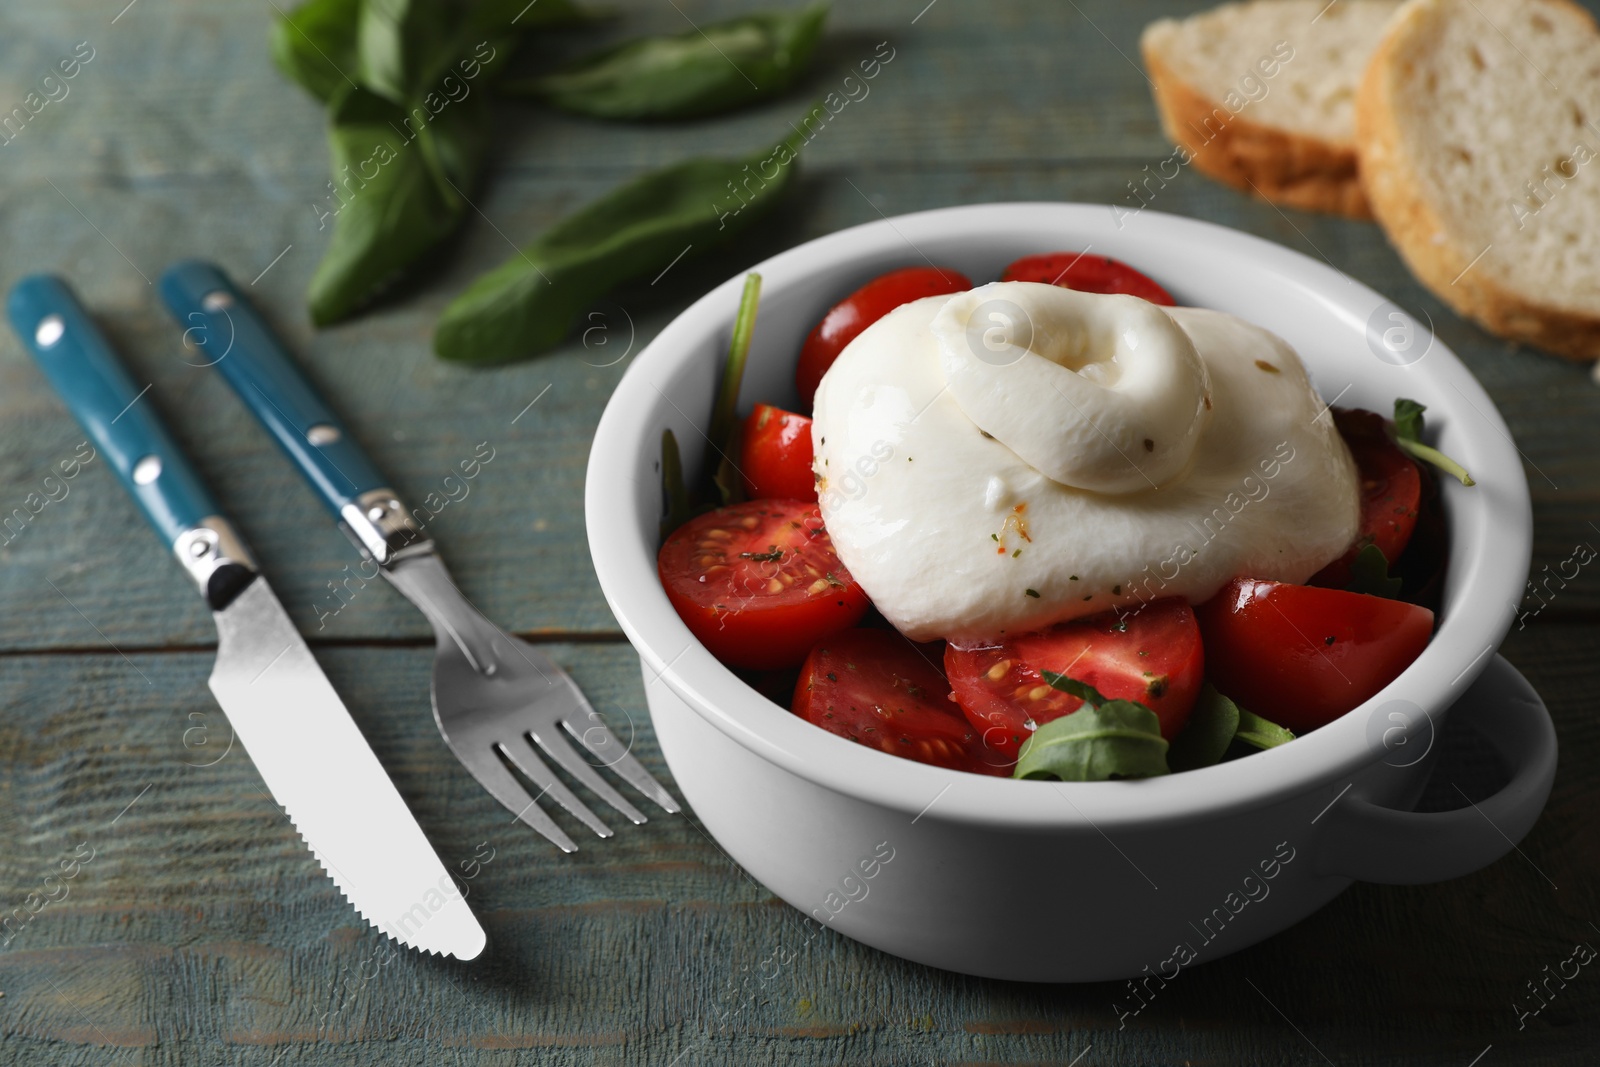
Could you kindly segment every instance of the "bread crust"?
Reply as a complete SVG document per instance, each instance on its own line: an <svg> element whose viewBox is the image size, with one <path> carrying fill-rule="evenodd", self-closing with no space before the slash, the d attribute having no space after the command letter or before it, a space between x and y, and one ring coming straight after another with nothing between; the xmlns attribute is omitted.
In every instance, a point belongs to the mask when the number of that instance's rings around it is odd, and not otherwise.
<svg viewBox="0 0 1600 1067"><path fill-rule="evenodd" d="M1155 101L1166 136L1190 155L1193 167L1220 181L1268 200L1303 209L1368 220L1373 217L1359 178L1357 149L1249 120L1244 111L1230 116L1217 130L1216 110L1228 117L1230 111L1183 80L1162 57L1159 46L1147 34L1141 38L1141 54L1153 84Z"/></svg>
<svg viewBox="0 0 1600 1067"><path fill-rule="evenodd" d="M1600 357L1600 317L1544 304L1508 289L1473 265L1484 249L1463 247L1445 218L1441 207L1428 199L1415 157L1404 146L1396 113L1397 97L1396 74L1404 69L1413 32L1438 0L1409 0L1391 22L1372 57L1358 89L1355 112L1361 174L1373 213L1391 242L1414 275L1447 305L1502 338L1528 344L1570 359L1591 360ZM1593 28L1593 17L1568 0L1529 0L1582 13Z"/></svg>

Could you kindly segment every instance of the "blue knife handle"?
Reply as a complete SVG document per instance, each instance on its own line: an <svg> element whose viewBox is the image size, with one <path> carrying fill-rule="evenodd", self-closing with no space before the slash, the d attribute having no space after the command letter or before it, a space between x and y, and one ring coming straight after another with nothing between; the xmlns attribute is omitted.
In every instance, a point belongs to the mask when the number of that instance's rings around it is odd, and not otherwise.
<svg viewBox="0 0 1600 1067"><path fill-rule="evenodd" d="M14 330L164 542L172 548L182 534L201 525L206 518L218 515L217 505L160 420L82 304L62 278L44 274L25 277L10 291L7 311Z"/></svg>
<svg viewBox="0 0 1600 1067"><path fill-rule="evenodd" d="M325 404L294 363L269 327L225 274L211 263L191 259L171 265L162 275L158 286L165 304L186 333L305 476L337 519L366 492L384 487L385 482L335 413Z"/></svg>

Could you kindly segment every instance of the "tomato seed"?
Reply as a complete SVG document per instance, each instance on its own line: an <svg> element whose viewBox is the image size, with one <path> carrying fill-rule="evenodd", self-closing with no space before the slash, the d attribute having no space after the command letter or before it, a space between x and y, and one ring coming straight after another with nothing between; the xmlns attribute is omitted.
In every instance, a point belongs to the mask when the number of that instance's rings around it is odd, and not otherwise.
<svg viewBox="0 0 1600 1067"><path fill-rule="evenodd" d="M1011 660L999 660L986 672L986 676L989 680L998 682L1007 672L1010 668L1011 664Z"/></svg>
<svg viewBox="0 0 1600 1067"><path fill-rule="evenodd" d="M1028 693L1029 699L1036 701L1042 699L1052 692L1052 688L1046 685L1043 685L1032 688Z"/></svg>

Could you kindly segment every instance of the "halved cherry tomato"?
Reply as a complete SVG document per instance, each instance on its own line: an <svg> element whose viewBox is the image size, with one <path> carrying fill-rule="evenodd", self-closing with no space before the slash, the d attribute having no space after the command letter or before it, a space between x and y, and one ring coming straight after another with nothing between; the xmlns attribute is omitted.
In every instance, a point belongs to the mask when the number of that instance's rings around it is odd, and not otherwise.
<svg viewBox="0 0 1600 1067"><path fill-rule="evenodd" d="M747 496L751 498L816 499L817 493L813 469L812 419L765 404L757 404L742 427L740 467Z"/></svg>
<svg viewBox="0 0 1600 1067"><path fill-rule="evenodd" d="M971 648L948 647L945 662L954 697L987 744L1012 759L1035 727L1078 710L1084 701L1046 685L1040 671L1048 670L1091 685L1107 698L1137 701L1149 707L1159 717L1162 735L1170 740L1183 728L1204 680L1205 657L1194 613L1181 598L1163 598L1119 617L1113 611L1010 638L995 646Z"/></svg>
<svg viewBox="0 0 1600 1067"><path fill-rule="evenodd" d="M735 668L768 669L798 665L818 639L855 624L867 610L869 599L836 556L814 500L759 500L728 506L694 518L669 536L658 556L658 572L669 599L694 635L722 662Z"/></svg>
<svg viewBox="0 0 1600 1067"><path fill-rule="evenodd" d="M1358 409L1333 409L1334 422L1357 464L1361 495L1360 531L1355 542L1343 555L1326 566L1308 581L1312 585L1342 588L1349 583L1353 559L1368 544L1376 544L1391 565L1397 562L1410 539L1418 518L1422 489L1421 469L1389 436L1387 420L1375 413Z"/></svg>
<svg viewBox="0 0 1600 1067"><path fill-rule="evenodd" d="M1055 285L1074 290L1104 294L1126 294L1142 298L1158 305L1175 306L1175 301L1165 289L1143 273L1117 260L1102 256L1068 251L1031 255L1017 260L1007 267L1001 277L1001 281L1029 281Z"/></svg>
<svg viewBox="0 0 1600 1067"><path fill-rule="evenodd" d="M1196 610L1205 642L1208 673L1216 687L1243 707L1300 733L1315 729L1343 715L1377 693L1416 659L1430 639L1434 615L1426 608L1386 598L1333 589L1238 578Z"/></svg>
<svg viewBox="0 0 1600 1067"><path fill-rule="evenodd" d="M798 716L837 735L890 754L946 768L996 775L1008 775L1011 761L985 748L976 732L949 695L949 685L938 666L939 648L920 648L890 629L849 629L820 640L808 656L795 689L792 710Z"/></svg>
<svg viewBox="0 0 1600 1067"><path fill-rule="evenodd" d="M958 292L973 288L969 278L953 270L928 266L905 268L887 273L871 280L831 308L807 336L800 355L796 373L796 385L803 404L809 409L819 383L842 349L868 326L899 306L924 297Z"/></svg>

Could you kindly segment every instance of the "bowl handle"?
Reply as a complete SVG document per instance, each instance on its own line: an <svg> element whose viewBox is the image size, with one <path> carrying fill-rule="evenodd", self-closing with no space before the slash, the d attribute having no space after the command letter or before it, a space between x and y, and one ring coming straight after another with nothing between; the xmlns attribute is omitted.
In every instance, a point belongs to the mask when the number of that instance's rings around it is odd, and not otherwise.
<svg viewBox="0 0 1600 1067"><path fill-rule="evenodd" d="M1342 797L1323 817L1325 824L1317 849L1319 872L1381 884L1418 884L1448 880L1479 870L1510 852L1534 824L1551 791L1557 759L1557 742L1549 712L1529 683L1505 660L1497 654L1480 676L1449 710L1450 726L1471 725L1485 738L1511 772L1511 779L1501 790L1480 802L1452 811L1423 813L1393 810L1353 795Z"/></svg>

